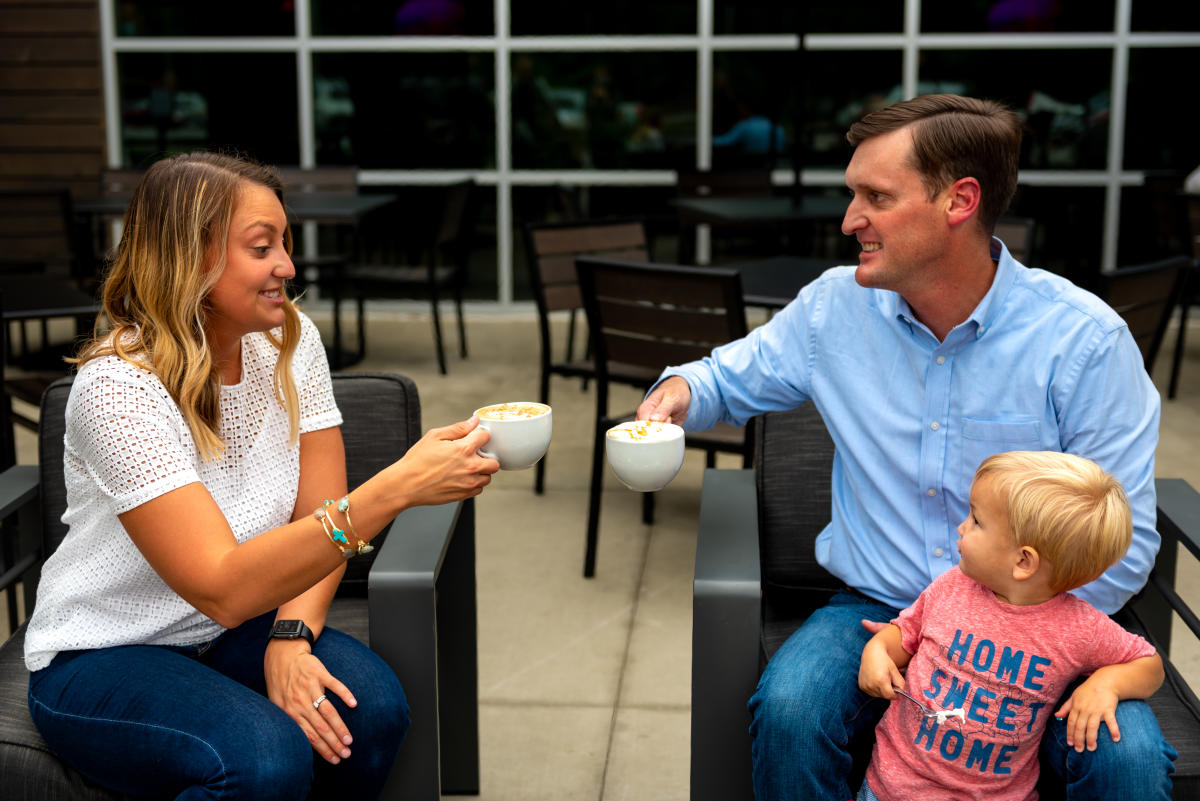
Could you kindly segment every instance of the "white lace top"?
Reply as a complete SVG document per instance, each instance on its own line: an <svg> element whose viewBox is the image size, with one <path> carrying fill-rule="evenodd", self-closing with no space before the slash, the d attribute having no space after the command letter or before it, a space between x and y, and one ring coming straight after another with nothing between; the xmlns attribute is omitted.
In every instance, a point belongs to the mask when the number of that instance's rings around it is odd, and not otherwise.
<svg viewBox="0 0 1200 801"><path fill-rule="evenodd" d="M35 609L26 634L25 661L30 672L46 667L58 652L133 644L193 645L209 641L224 630L168 587L129 539L117 515L186 484L201 481L223 512L239 542L290 521L299 483L299 447L288 443L288 416L275 397L272 378L278 352L261 332L242 338L242 382L222 388L220 434L226 446L221 456L206 463L200 456L183 416L157 377L114 356L90 361L78 372L67 404L64 463L68 507L62 520L70 528L63 542L43 566ZM334 401L325 352L314 324L302 315L302 336L292 361L299 397L301 434L338 425L343 421Z"/></svg>

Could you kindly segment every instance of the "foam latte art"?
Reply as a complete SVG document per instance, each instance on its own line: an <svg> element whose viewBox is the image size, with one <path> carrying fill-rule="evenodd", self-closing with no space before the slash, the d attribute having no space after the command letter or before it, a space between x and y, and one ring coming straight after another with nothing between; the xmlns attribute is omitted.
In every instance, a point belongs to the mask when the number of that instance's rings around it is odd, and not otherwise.
<svg viewBox="0 0 1200 801"><path fill-rule="evenodd" d="M674 426L656 421L644 420L624 423L612 428L607 432L607 436L616 440L626 440L634 442L661 442L673 440L678 436Z"/></svg>

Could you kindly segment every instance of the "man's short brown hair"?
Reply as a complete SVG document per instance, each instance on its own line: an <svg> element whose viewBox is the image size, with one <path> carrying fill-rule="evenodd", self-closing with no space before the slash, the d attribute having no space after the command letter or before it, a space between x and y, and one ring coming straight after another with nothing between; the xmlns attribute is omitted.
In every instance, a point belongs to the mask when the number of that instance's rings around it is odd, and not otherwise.
<svg viewBox="0 0 1200 801"><path fill-rule="evenodd" d="M981 200L977 217L984 231L991 234L999 217L1007 210L1016 189L1022 125L1018 116L1001 103L949 94L930 94L900 102L868 114L851 126L846 136L851 146L856 147L865 140L911 126L913 139L912 166L920 174L930 199L960 178L974 177L981 186Z"/></svg>

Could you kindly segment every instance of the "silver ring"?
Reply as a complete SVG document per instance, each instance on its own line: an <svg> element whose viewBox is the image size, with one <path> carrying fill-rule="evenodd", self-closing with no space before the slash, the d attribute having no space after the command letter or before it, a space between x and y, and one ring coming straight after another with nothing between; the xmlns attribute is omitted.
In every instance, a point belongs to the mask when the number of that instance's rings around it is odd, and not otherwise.
<svg viewBox="0 0 1200 801"><path fill-rule="evenodd" d="M326 700L326 695L323 694L315 700L312 705L314 709L319 710L320 705Z"/></svg>

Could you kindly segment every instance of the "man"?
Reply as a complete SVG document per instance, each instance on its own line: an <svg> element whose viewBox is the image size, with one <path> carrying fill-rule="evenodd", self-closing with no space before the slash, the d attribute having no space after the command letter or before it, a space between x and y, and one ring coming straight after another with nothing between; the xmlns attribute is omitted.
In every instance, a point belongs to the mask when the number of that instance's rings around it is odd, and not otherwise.
<svg viewBox="0 0 1200 801"><path fill-rule="evenodd" d="M999 104L951 95L927 95L871 113L853 126L847 136L855 151L845 174L852 197L842 227L861 244L859 265L829 270L767 324L700 361L669 369L638 410L639 418L669 420L699 431L721 420L741 424L756 413L815 402L835 442L830 523L817 540L817 560L848 587L814 615L771 658L751 703L755 791L758 799L851 799L849 741L873 728L885 707L858 690L856 679L861 649L872 633L906 606L937 576L957 562L955 528L967 515L971 477L983 458L1011 450L1061 450L1091 458L1120 479L1130 497L1136 531L1126 558L1076 593L1111 614L1143 586L1158 548L1153 480L1160 402L1126 326L1106 304L1059 277L1019 265L990 233L1015 192L1021 129L1017 116ZM1118 705L1119 747L1105 736L1095 753L1068 750L1063 723L1052 721L1042 742L1042 764L1064 777L1070 799L1124 797L1118 789L1133 786L1142 798L1169 798L1173 754L1146 703L1130 700Z"/></svg>

